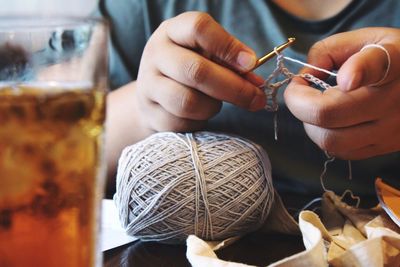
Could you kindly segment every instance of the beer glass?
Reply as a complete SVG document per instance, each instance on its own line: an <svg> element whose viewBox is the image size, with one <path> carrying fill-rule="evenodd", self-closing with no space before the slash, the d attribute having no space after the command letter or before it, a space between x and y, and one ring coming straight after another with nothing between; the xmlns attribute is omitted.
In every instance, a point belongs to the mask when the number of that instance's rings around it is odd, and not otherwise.
<svg viewBox="0 0 400 267"><path fill-rule="evenodd" d="M103 161L103 125L105 117L105 97L107 85L107 25L103 21L95 19L51 17L43 18L2 18L0 20L0 266L9 267L31 266L84 267L101 265L101 254L98 249L100 206L105 179L105 165Z"/></svg>

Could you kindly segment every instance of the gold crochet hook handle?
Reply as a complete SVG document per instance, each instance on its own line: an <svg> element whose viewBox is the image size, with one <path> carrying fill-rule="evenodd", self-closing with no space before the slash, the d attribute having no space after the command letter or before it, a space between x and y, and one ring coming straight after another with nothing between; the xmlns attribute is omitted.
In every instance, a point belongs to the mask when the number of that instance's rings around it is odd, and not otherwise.
<svg viewBox="0 0 400 267"><path fill-rule="evenodd" d="M287 42L284 43L277 47L272 51L270 52L258 59L254 67L250 70L248 71L250 72L254 70L272 58L277 54L275 53L278 52L280 52L290 46L294 43L296 39L293 37L289 37L291 38L288 38ZM274 51L276 50L276 52Z"/></svg>

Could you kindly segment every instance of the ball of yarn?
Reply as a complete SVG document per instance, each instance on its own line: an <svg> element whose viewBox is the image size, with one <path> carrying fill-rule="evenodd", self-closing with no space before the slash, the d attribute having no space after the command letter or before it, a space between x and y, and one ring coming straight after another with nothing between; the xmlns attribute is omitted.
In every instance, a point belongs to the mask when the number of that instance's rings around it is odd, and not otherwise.
<svg viewBox="0 0 400 267"><path fill-rule="evenodd" d="M124 149L119 161L117 177L117 190L114 198L122 224L128 234L146 241L159 241L167 243L184 243L187 236L193 234L205 240L218 241L242 235L255 230L261 226L266 218L273 202L273 191L270 162L266 153L260 146L240 137L210 132L201 132L182 134L168 132L154 134L146 139Z"/></svg>

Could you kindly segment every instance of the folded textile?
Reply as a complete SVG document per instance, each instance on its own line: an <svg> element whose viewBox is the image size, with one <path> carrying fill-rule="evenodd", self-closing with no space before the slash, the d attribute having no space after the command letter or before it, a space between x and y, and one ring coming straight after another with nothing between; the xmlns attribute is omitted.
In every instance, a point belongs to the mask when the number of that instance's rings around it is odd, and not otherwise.
<svg viewBox="0 0 400 267"><path fill-rule="evenodd" d="M348 205L342 201L340 197L329 191L323 195L321 209L321 219L315 212L306 210L301 212L298 219L298 227L303 238L305 250L269 265L271 267L286 266L284 267L298 266L302 267L319 266L361 267L368 266L400 266L400 229L386 214L380 207L368 209L362 209ZM211 245L195 236L190 236L187 240L187 258L193 267L208 266L217 267L221 266L228 267L237 267L252 266L242 263L229 262L219 259L214 251L222 247L215 243ZM278 221L284 222L282 232L294 232L293 226L288 226L290 219L285 218L288 214L280 201L275 207L279 207L270 215L274 217L267 220L266 225L261 231L272 230L279 231Z"/></svg>

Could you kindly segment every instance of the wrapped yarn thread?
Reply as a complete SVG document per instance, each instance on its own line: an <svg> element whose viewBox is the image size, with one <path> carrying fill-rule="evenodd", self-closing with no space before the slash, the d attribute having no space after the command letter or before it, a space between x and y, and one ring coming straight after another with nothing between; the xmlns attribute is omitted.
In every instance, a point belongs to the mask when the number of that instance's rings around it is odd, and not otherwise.
<svg viewBox="0 0 400 267"><path fill-rule="evenodd" d="M158 241L166 243L184 243L188 235L193 234L205 240L218 241L242 235L255 230L263 224L271 208L274 192L272 182L270 161L265 151L258 145L240 137L217 133L201 132L182 134L167 132L155 134L142 141L124 149L119 161L117 177L117 190L114 197L122 225L128 234L146 241Z"/></svg>

